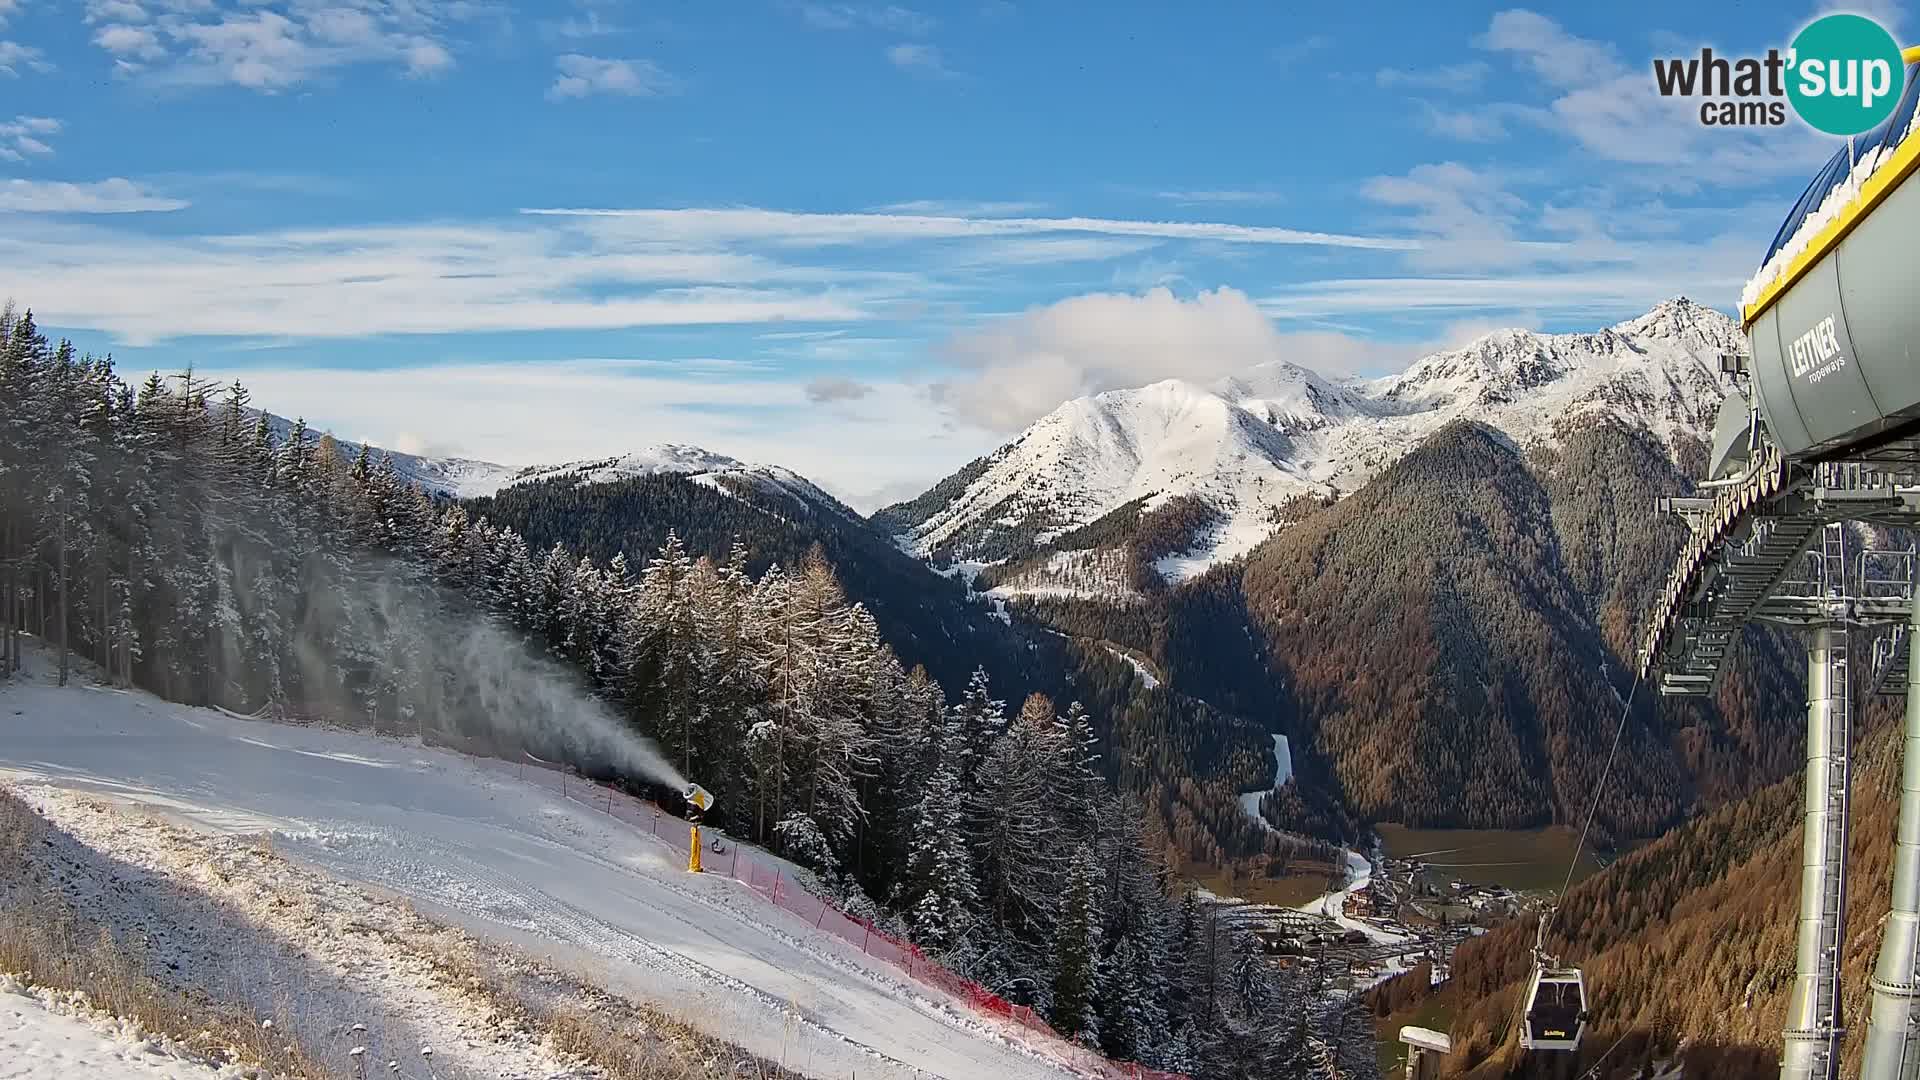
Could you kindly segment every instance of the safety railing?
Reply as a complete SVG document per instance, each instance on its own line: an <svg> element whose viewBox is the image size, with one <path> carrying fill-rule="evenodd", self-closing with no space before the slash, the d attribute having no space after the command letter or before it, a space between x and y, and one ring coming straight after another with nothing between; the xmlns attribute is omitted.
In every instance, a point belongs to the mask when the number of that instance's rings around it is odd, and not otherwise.
<svg viewBox="0 0 1920 1080"><path fill-rule="evenodd" d="M1031 1008L1009 1002L979 984L956 974L926 956L920 948L877 927L871 920L850 915L798 885L784 867L755 857L756 853L729 839L722 851L703 850L702 872L736 880L775 906L860 949L861 953L890 963L917 981L944 991L982 1013L1005 1019L1035 1039L1022 1039L1031 1050L1081 1074L1106 1080L1191 1080L1183 1074L1156 1070L1135 1063L1113 1061L1059 1035ZM651 802L580 777L552 764L535 760L517 763L481 758L491 768L517 773L522 779L647 833L685 859L691 842L689 823Z"/></svg>

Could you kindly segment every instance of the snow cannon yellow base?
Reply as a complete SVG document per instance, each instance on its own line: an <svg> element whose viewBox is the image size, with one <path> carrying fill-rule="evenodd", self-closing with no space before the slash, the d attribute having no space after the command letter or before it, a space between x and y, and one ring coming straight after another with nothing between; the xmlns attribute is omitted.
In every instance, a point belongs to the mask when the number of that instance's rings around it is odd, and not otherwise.
<svg viewBox="0 0 1920 1080"><path fill-rule="evenodd" d="M706 810L710 809L714 802L713 795L697 784L689 783L682 794L689 807L690 831L690 841L688 867L690 873L702 873L701 852L700 819Z"/></svg>

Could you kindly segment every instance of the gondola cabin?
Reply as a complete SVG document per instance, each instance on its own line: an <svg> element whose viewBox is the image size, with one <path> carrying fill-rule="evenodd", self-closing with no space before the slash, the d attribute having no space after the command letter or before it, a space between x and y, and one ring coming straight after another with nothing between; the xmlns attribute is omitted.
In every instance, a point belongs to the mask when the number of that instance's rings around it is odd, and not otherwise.
<svg viewBox="0 0 1920 1080"><path fill-rule="evenodd" d="M1578 1049L1587 1024L1587 1005L1583 975L1577 968L1536 967L1528 987L1521 1041L1524 1050L1571 1051Z"/></svg>

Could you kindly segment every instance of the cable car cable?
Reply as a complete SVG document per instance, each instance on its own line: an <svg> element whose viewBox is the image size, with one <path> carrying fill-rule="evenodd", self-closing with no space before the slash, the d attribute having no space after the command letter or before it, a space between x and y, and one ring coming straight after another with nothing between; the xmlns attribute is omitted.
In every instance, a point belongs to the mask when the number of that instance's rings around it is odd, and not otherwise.
<svg viewBox="0 0 1920 1080"><path fill-rule="evenodd" d="M1564 899L1568 891L1593 820L1602 796L1642 679L1637 670L1625 703L1612 742L1607 760L1596 783L1592 799L1567 870L1559 896ZM1548 929L1560 905L1556 904L1548 913ZM1545 932L1544 928L1540 934L1544 941Z"/></svg>
<svg viewBox="0 0 1920 1080"><path fill-rule="evenodd" d="M1538 921L1527 984L1516 1003L1516 1013L1521 1023L1521 1046L1526 1049L1577 1050L1588 1021L1588 1001L1583 974L1576 968L1563 967L1559 959L1546 954L1546 936L1558 913L1559 903L1555 903ZM1596 779L1585 817L1570 859L1559 897L1563 901L1568 893L1594 819L1606 789L1642 679L1637 670L1623 705L1602 771ZM1544 1009L1543 994L1547 994L1555 1013L1564 1008L1568 987L1577 998L1577 1014L1573 1019L1571 1039L1556 1039L1550 1045L1536 1045L1542 1037L1527 1026L1534 1022L1536 1009ZM1560 1033L1548 1031L1548 1037Z"/></svg>

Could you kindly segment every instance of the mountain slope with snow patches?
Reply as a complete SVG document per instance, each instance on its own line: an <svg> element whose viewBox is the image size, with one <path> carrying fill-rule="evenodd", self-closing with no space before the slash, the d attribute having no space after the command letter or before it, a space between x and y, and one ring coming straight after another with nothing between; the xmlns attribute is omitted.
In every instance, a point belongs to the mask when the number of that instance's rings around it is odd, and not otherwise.
<svg viewBox="0 0 1920 1080"><path fill-rule="evenodd" d="M1716 356L1743 347L1731 318L1679 297L1636 318L1594 332L1553 334L1501 329L1458 349L1427 356L1397 375L1369 381L1337 381L1290 362L1272 362L1207 386L1172 380L1070 400L1005 445L916 500L881 511L876 520L901 532L903 546L924 557L993 562L1030 556L1058 537L1139 498L1149 510L1179 496L1195 496L1219 512L1216 523L1196 537L1192 551L1158 560L1161 576L1177 582L1255 547L1280 524L1290 498L1334 496L1358 488L1453 419L1485 423L1522 446L1552 442L1569 421L1603 414L1649 431L1674 454L1681 440L1705 437L1724 391Z"/></svg>

